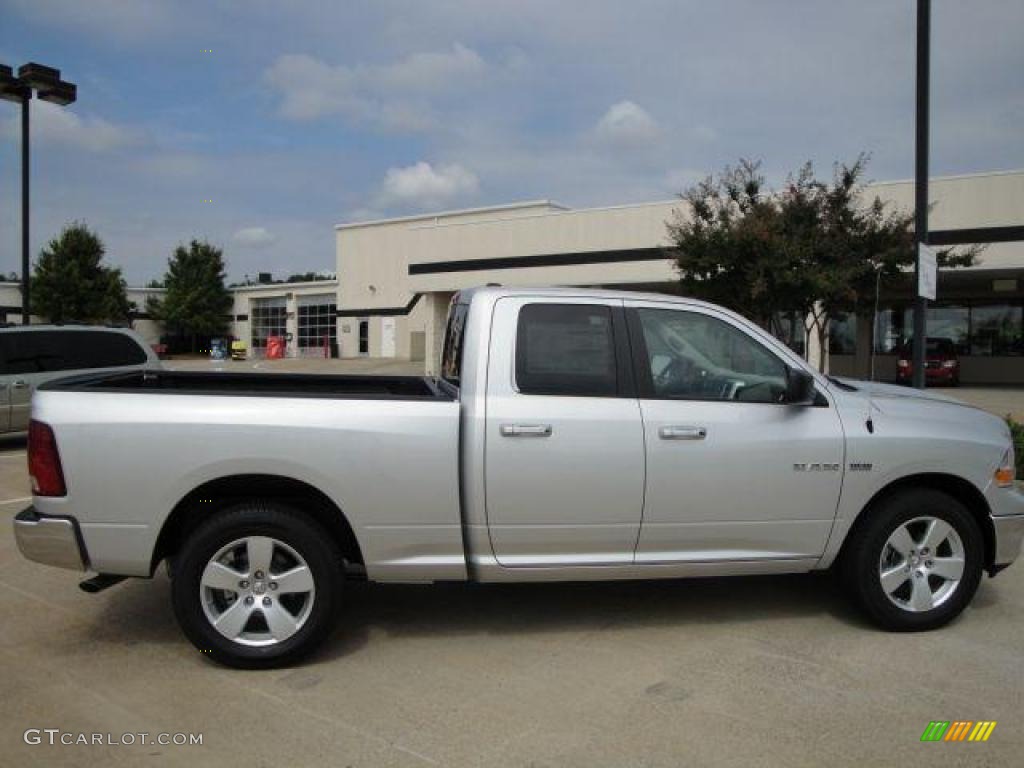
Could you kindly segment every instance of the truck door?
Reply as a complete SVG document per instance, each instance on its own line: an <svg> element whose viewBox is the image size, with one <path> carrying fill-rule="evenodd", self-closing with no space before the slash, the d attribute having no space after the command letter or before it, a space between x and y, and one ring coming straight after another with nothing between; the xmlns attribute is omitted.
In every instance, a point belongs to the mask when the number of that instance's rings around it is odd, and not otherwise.
<svg viewBox="0 0 1024 768"><path fill-rule="evenodd" d="M661 563L769 560L788 561L814 559L821 555L833 523L843 476L844 436L836 410L824 395L814 406L781 403L786 384L787 365L778 354L727 315L699 306L626 302L632 347L637 358L637 384L646 432L646 483L643 525L636 553L636 563Z"/></svg>
<svg viewBox="0 0 1024 768"><path fill-rule="evenodd" d="M496 560L504 566L557 566L632 563L641 520L644 476L643 426L634 387L622 301L611 300L511 297L499 299L494 308L487 382L485 457L486 509L490 537Z"/></svg>

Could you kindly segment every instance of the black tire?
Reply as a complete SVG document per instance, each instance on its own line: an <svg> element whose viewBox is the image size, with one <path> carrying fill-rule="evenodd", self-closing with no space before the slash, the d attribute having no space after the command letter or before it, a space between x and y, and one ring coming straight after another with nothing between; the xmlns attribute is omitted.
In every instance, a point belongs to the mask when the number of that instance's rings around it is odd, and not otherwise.
<svg viewBox="0 0 1024 768"><path fill-rule="evenodd" d="M183 632L199 651L228 666L251 669L284 666L292 663L313 651L331 630L341 595L343 580L341 557L331 538L323 528L293 508L277 502L253 500L228 506L197 528L188 538L175 561L172 595L174 611ZM311 574L314 590L310 598L312 603L298 629L286 639L267 645L251 645L229 639L215 628L207 616L207 593L200 587L203 573L211 558L234 541L252 536L273 538L301 557ZM261 600L288 597L270 592L271 569L267 569ZM273 558L288 557L284 548L274 545ZM263 621L262 607L257 602L258 622ZM264 622L263 627L269 633L269 626ZM304 605L304 597L296 598Z"/></svg>
<svg viewBox="0 0 1024 768"><path fill-rule="evenodd" d="M973 598L981 579L984 561L984 542L977 521L961 502L945 493L934 489L915 487L899 491L885 498L865 513L866 517L857 524L847 543L841 564L841 574L844 584L854 600L877 626L891 631L925 631L943 626L958 616ZM880 563L889 538L901 525L923 516L940 519L951 526L962 544L964 567L958 583L946 599L932 609L915 612L897 605L883 589L880 577ZM915 585L909 576L902 589L909 590Z"/></svg>

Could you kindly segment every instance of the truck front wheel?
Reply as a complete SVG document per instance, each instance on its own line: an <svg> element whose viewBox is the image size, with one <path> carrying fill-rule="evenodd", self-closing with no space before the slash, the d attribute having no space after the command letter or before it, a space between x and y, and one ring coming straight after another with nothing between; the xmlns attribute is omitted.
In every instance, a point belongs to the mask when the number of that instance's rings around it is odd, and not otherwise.
<svg viewBox="0 0 1024 768"><path fill-rule="evenodd" d="M877 625L893 631L918 631L940 627L959 615L975 594L981 578L984 554L982 535L974 518L962 503L941 491L927 488L909 488L884 499L852 533L841 565L844 581L855 599Z"/></svg>
<svg viewBox="0 0 1024 768"><path fill-rule="evenodd" d="M316 524L291 507L276 502L254 501L236 504L221 511L199 527L188 538L175 563L172 596L175 613L182 630L199 651L226 665L242 668L265 668L289 664L316 648L331 629L343 577L338 551L329 535Z"/></svg>

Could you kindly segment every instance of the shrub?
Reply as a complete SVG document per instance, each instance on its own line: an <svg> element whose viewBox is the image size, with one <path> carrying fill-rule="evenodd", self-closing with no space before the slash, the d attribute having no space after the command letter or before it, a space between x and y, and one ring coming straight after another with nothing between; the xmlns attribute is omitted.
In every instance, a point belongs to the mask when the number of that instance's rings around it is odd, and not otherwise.
<svg viewBox="0 0 1024 768"><path fill-rule="evenodd" d="M1008 415L1006 419L1010 429L1014 447L1016 462L1016 474L1018 478L1024 480L1024 423L1016 421L1013 417Z"/></svg>

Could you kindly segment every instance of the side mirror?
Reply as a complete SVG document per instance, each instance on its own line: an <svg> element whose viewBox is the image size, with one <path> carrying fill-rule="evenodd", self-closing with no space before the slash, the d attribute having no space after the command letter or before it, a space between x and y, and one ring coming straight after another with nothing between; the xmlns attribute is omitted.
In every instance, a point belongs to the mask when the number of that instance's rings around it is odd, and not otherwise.
<svg viewBox="0 0 1024 768"><path fill-rule="evenodd" d="M783 402L792 405L810 405L814 403L816 394L814 378L804 370L795 368L787 368L787 384Z"/></svg>

